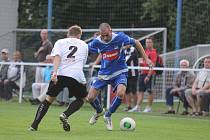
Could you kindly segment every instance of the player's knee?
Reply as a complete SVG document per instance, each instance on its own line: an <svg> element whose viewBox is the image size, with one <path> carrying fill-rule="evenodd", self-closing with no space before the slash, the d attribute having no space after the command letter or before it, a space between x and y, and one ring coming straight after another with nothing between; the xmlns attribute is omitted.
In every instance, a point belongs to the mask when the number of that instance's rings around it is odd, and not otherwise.
<svg viewBox="0 0 210 140"><path fill-rule="evenodd" d="M121 98L121 99L124 98L125 94L125 90L123 89L119 89L121 90L117 90L117 96Z"/></svg>
<svg viewBox="0 0 210 140"><path fill-rule="evenodd" d="M98 91L96 89L92 88L89 90L88 96L87 94L86 100L89 102L93 102L98 94Z"/></svg>
<svg viewBox="0 0 210 140"><path fill-rule="evenodd" d="M53 102L55 99L55 97L50 97L52 96L47 95L46 99L49 103L53 103Z"/></svg>
<svg viewBox="0 0 210 140"><path fill-rule="evenodd" d="M118 92L117 95L119 97L122 99L124 98L125 94L126 93L120 92Z"/></svg>
<svg viewBox="0 0 210 140"><path fill-rule="evenodd" d="M95 98L92 94L90 94L86 97L86 101L91 102L93 102Z"/></svg>
<svg viewBox="0 0 210 140"><path fill-rule="evenodd" d="M117 96L120 96L118 97L123 98L125 94L126 90L126 87L124 85L120 84L117 89Z"/></svg>

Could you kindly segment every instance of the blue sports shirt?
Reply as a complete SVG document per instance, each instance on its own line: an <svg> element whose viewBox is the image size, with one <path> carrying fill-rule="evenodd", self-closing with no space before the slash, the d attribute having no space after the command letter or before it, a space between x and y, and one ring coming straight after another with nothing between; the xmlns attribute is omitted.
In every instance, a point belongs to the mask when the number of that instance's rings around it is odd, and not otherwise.
<svg viewBox="0 0 210 140"><path fill-rule="evenodd" d="M53 70L53 66L46 66L44 70L44 82L46 83L50 82L51 78L51 75Z"/></svg>
<svg viewBox="0 0 210 140"><path fill-rule="evenodd" d="M98 73L98 77L105 80L108 80L124 72L126 72L128 71L125 57L126 57L125 52L122 46L131 45L135 46L135 40L122 32L118 32L120 33L112 33L112 37L111 41L107 42L105 42L101 40L100 36L99 36L93 40L93 41L88 44L89 50L92 53L100 53L102 54L101 67Z"/></svg>

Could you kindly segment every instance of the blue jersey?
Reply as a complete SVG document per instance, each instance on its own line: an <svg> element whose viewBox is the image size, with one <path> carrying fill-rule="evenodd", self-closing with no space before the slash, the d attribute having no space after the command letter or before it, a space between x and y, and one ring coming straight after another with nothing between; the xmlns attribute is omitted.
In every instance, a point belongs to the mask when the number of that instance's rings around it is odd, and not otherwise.
<svg viewBox="0 0 210 140"><path fill-rule="evenodd" d="M112 38L110 42L105 42L101 40L100 36L98 37L88 44L89 48L89 51L93 53L100 53L102 54L101 67L98 73L99 78L106 80L108 80L120 74L128 71L125 56L125 52L123 48L123 46L130 45L135 45L135 40L126 35L122 32L118 32L120 33L112 33Z"/></svg>

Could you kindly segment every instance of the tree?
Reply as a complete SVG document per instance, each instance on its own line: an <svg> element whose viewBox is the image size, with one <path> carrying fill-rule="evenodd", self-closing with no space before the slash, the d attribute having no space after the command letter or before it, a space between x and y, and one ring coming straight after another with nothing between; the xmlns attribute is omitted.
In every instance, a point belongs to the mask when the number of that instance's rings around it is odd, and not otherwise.
<svg viewBox="0 0 210 140"><path fill-rule="evenodd" d="M19 18L18 27L21 28L46 28L47 26L47 3L48 5L47 0L20 0L19 3L19 8L18 10L19 14Z"/></svg>
<svg viewBox="0 0 210 140"><path fill-rule="evenodd" d="M177 1L173 0L106 0L102 1L98 0L53 0L53 7L52 28L67 28L72 25L77 24L85 28L98 28L98 25L102 22L106 22L110 23L113 28L145 27L167 27L168 31L168 50L166 51L174 50L175 46L176 24L177 5ZM210 1L208 0L183 0L181 40L181 44L180 48L184 48L194 44L203 43L208 43L210 40L210 14ZM19 4L19 28L43 28L47 26L47 0L20 0Z"/></svg>
<svg viewBox="0 0 210 140"><path fill-rule="evenodd" d="M209 23L210 21L210 17L208 13L210 13L210 2L207 0L199 0L201 1L193 0L189 1L185 0L183 0L182 21L181 26L182 24L181 31L181 47L179 48L183 48L200 43L208 43L210 39L210 27ZM148 21L147 25L157 27L163 25L161 26L167 27L168 31L168 47L166 47L170 50L174 50L175 46L176 21L176 12L177 14L176 8L177 4L176 1L172 0L149 0L143 4L144 12L142 19Z"/></svg>

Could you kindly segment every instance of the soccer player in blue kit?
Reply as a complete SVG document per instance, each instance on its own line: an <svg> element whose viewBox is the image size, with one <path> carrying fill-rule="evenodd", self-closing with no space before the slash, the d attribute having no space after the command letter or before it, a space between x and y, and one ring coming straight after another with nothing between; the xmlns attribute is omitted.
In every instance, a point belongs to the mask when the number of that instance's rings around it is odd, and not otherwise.
<svg viewBox="0 0 210 140"><path fill-rule="evenodd" d="M104 120L106 124L107 130L112 130L113 128L111 117L112 113L114 113L120 105L125 94L127 82L127 73L128 69L126 63L124 50L127 45L132 45L136 47L138 51L142 54L142 56L150 66L152 66L152 62L148 58L140 42L128 36L122 32L116 33L112 32L111 26L107 23L101 23L99 27L100 35L88 44L89 51L93 53L97 52L98 51L101 63L101 67L98 73L98 78L93 81L87 97L86 98L87 100L96 111L89 121L91 125L95 124L99 117L103 115L104 115ZM103 109L97 96L100 92L100 90L104 88L107 84L111 84L112 87L114 92L116 92L116 96L113 100L109 109L105 112Z"/></svg>

